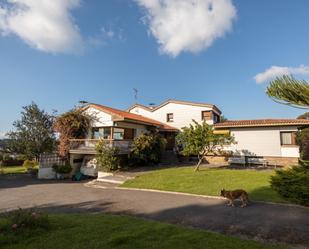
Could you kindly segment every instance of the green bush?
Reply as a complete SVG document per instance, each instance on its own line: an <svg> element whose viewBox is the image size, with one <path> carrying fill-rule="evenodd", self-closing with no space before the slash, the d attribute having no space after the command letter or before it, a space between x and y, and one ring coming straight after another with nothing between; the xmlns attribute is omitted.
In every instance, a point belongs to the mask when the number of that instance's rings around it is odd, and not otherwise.
<svg viewBox="0 0 309 249"><path fill-rule="evenodd" d="M37 212L33 209L29 210L24 210L20 208L20 209L8 213L4 215L4 218L0 224L0 230L6 233L18 232L22 232L26 230L42 229L45 230L49 229L50 225L49 220L47 215Z"/></svg>
<svg viewBox="0 0 309 249"><path fill-rule="evenodd" d="M271 181L271 185L273 189L277 191L279 195L288 200L294 203L309 206L309 161L300 161L300 165L291 168L286 170L281 170L277 171L275 176L272 176Z"/></svg>
<svg viewBox="0 0 309 249"><path fill-rule="evenodd" d="M2 166L22 166L24 162L24 160L20 160L11 158L7 159L4 159L2 162Z"/></svg>
<svg viewBox="0 0 309 249"><path fill-rule="evenodd" d="M97 164L98 168L102 170L107 172L114 171L120 169L120 161L118 156L117 158L118 150L118 149L114 147L110 146L102 139L100 139L96 146L96 148L97 156L96 154Z"/></svg>
<svg viewBox="0 0 309 249"><path fill-rule="evenodd" d="M29 160L25 160L23 164L24 167L28 169L33 169L36 165L37 167L38 163L34 161Z"/></svg>
<svg viewBox="0 0 309 249"><path fill-rule="evenodd" d="M132 150L129 156L129 162L130 166L138 166L149 165L158 164L160 161L162 152L165 148L166 144L166 140L156 133L152 133L148 134L143 134L138 137L134 139L133 144Z"/></svg>
<svg viewBox="0 0 309 249"><path fill-rule="evenodd" d="M63 165L60 165L54 164L52 167L55 172L59 174L67 174L71 172L72 170L72 169L71 165L67 164Z"/></svg>

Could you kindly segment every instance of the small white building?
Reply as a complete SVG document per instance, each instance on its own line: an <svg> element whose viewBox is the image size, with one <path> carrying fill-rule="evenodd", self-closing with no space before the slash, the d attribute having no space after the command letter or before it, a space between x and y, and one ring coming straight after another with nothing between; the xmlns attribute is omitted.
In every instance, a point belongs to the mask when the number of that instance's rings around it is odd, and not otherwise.
<svg viewBox="0 0 309 249"><path fill-rule="evenodd" d="M296 142L296 134L299 129L309 126L309 120L295 119L262 119L260 120L247 120L227 121L222 123L218 123L214 125L215 130L227 133L229 133L234 136L236 143L226 147L226 149L231 151L237 155L243 156L262 157L266 159L269 163L277 165L287 165L296 164L300 155L299 151L299 147Z"/></svg>

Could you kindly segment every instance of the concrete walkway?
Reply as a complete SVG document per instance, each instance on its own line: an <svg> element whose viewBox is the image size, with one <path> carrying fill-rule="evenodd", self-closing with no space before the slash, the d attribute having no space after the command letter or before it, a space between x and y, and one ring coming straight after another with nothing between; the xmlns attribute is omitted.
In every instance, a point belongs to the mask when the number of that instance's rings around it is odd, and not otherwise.
<svg viewBox="0 0 309 249"><path fill-rule="evenodd" d="M97 187L85 187L85 183L66 181L41 181L24 176L0 177L0 212L20 207L25 208L36 207L49 212L104 212L116 214L127 214L187 226L211 230L227 234L244 236L260 240L277 241L297 245L302 245L302 248L309 248L309 209L300 207L255 203L246 208L235 208L227 207L224 200L184 195L131 190L115 189L113 184L106 183Z"/></svg>

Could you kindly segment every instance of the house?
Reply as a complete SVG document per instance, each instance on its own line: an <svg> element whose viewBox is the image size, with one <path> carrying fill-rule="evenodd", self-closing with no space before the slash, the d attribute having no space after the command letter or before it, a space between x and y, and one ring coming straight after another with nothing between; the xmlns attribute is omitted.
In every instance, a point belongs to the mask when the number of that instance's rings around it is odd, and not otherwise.
<svg viewBox="0 0 309 249"><path fill-rule="evenodd" d="M125 155L129 153L133 139L146 131L156 130L168 140L167 150L172 150L175 145L175 136L182 128L190 125L193 119L200 123L205 122L214 126L216 133L228 133L234 136L236 143L225 147L226 150L233 152L232 154L265 158L269 163L279 165L290 165L296 163L299 157L299 148L296 144L296 133L298 130L309 126L309 120L291 119L240 120L220 122L221 112L219 108L211 104L172 100L168 100L157 106L146 106L139 104L135 104L125 111L109 107L96 104L89 104L83 107L86 112L95 117L92 127L85 139L72 139L70 146L70 158L72 164L80 164L86 156L95 156L95 145L99 138L103 138L113 146L119 148L120 154Z"/></svg>
<svg viewBox="0 0 309 249"><path fill-rule="evenodd" d="M141 134L153 130L157 131L169 141L167 147L171 149L174 147L174 139L175 135L178 131L178 129L172 126L150 118L140 115L97 104L89 104L83 107L85 112L94 118L91 129L85 139L70 139L70 160L72 165L81 163L86 156L90 157L96 154L95 145L98 141L99 137L105 139L110 145L119 148L119 155L126 155L129 153L133 140Z"/></svg>
<svg viewBox="0 0 309 249"><path fill-rule="evenodd" d="M296 142L296 133L298 130L309 126L309 120L303 119L262 119L260 120L244 120L228 121L215 124L214 127L217 132L229 133L234 136L236 143L228 146L225 149L233 152L234 154L248 156L263 157L268 162L273 165L280 165L285 166L297 164L300 155L299 151L299 147Z"/></svg>

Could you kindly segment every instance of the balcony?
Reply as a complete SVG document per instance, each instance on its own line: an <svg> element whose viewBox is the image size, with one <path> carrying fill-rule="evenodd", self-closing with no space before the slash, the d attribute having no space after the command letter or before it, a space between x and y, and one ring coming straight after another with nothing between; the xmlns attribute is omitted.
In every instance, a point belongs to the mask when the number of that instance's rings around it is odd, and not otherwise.
<svg viewBox="0 0 309 249"><path fill-rule="evenodd" d="M73 154L96 154L95 147L99 139L70 139L70 153ZM124 140L108 139L104 139L104 140L108 146L118 148L119 152L119 154L127 154L130 152L133 140Z"/></svg>

